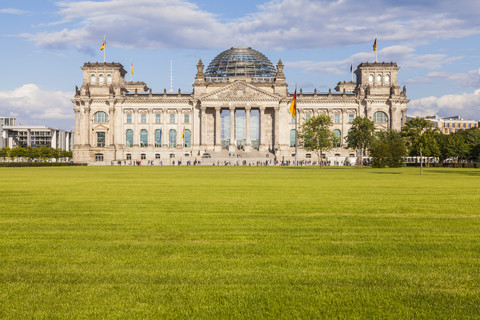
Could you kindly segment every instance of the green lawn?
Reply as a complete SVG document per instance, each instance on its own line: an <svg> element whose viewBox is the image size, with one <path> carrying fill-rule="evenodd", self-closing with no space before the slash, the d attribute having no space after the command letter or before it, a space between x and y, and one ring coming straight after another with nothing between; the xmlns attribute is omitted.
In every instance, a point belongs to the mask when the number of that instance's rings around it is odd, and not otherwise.
<svg viewBox="0 0 480 320"><path fill-rule="evenodd" d="M0 319L43 318L70 319L76 318L227 319L295 318L460 319L480 319L480 169L427 168L421 177L418 168L397 169L232 167L54 167L50 168L0 168Z"/></svg>

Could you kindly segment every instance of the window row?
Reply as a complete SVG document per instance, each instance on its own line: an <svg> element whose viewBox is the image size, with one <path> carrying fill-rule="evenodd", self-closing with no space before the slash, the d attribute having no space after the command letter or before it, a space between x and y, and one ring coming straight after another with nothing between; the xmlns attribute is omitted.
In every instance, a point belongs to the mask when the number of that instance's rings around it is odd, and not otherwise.
<svg viewBox="0 0 480 320"><path fill-rule="evenodd" d="M385 85L390 83L390 74L386 74L382 77L382 74L377 74L376 77L376 82L378 83L382 83L382 79L383 77ZM373 73L371 74L369 74L368 79L369 82L373 82L375 78Z"/></svg>
<svg viewBox="0 0 480 320"><path fill-rule="evenodd" d="M98 82L99 84L103 84L105 83L105 79L103 74L99 74L98 77ZM91 75L91 79L90 79L92 84L98 83L97 82L97 75L92 73ZM111 74L107 74L106 79L107 77L107 84L111 84L112 82L112 76Z"/></svg>
<svg viewBox="0 0 480 320"><path fill-rule="evenodd" d="M147 114L141 112L140 117L140 123L147 123ZM155 114L154 117L154 123L162 123L162 119L161 114ZM133 115L131 114L126 114L126 118L125 122L128 123L133 123ZM174 114L169 114L169 123L176 123L176 115ZM183 121L183 123L190 123L190 114L184 114Z"/></svg>
<svg viewBox="0 0 480 320"><path fill-rule="evenodd" d="M339 114L334 114L333 121L334 119L334 123L341 123L341 115ZM348 122L351 123L352 123L355 117L355 115L353 114L348 114ZM312 116L310 113L306 113L305 116L305 121L308 121L311 117ZM291 118L291 122L294 123L295 121L295 120L292 116Z"/></svg>
<svg viewBox="0 0 480 320"><path fill-rule="evenodd" d="M334 147L339 147L342 145L341 132L340 130L336 129L332 131L335 138ZM290 132L290 147L295 147L296 143L296 132L293 128Z"/></svg>
<svg viewBox="0 0 480 320"><path fill-rule="evenodd" d="M177 132L174 128L168 131L168 143L169 147L177 147ZM191 131L187 129L182 132L181 138L183 141L183 146L187 147L191 147ZM143 128L140 132L140 147L147 147L149 139L148 131ZM154 131L154 147L162 147L162 129L158 129ZM132 147L134 142L134 134L133 130L129 129L126 132L126 147Z"/></svg>

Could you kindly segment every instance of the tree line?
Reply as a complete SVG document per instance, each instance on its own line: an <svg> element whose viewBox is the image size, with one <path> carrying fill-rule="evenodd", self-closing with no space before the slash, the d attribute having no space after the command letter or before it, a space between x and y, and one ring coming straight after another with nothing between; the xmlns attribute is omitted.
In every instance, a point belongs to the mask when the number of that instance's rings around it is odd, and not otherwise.
<svg viewBox="0 0 480 320"><path fill-rule="evenodd" d="M392 130L384 131L375 131L375 125L373 121L365 117L356 117L346 137L346 148L356 150L358 167L363 165L363 157L367 155L371 157L371 166L376 167L398 167L404 165L404 157L408 156L415 157L434 157L442 161L448 160L457 163L461 160L480 161L480 128L473 128L459 131L447 135L443 133L431 122L422 118L413 118L407 122L401 131ZM322 159L325 152L338 145L340 138L334 135L331 129L333 124L330 115L320 115L306 120L301 126L298 134L299 140L306 150L318 153L318 159ZM420 160L421 174L423 170L423 162ZM322 160L319 165L322 166Z"/></svg>
<svg viewBox="0 0 480 320"><path fill-rule="evenodd" d="M0 157L4 162L8 159L14 160L17 159L23 159L28 161L39 160L45 161L49 159L57 159L57 161L62 158L72 158L72 151L67 151L50 147L45 146L37 147L29 147L31 146L24 147L18 146L11 149L7 147L0 149Z"/></svg>

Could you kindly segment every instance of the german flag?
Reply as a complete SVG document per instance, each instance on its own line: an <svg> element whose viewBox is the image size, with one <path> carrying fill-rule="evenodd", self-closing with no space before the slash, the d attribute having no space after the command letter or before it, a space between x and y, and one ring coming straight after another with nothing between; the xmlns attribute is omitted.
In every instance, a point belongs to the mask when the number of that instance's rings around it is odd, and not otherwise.
<svg viewBox="0 0 480 320"><path fill-rule="evenodd" d="M101 51L105 49L106 42L105 39L100 49Z"/></svg>
<svg viewBox="0 0 480 320"><path fill-rule="evenodd" d="M293 119L295 119L296 115L296 107L297 109L296 102L296 88L295 91L293 99L290 106L290 112Z"/></svg>
<svg viewBox="0 0 480 320"><path fill-rule="evenodd" d="M377 39L376 37L373 45L373 51L375 52L377 49Z"/></svg>

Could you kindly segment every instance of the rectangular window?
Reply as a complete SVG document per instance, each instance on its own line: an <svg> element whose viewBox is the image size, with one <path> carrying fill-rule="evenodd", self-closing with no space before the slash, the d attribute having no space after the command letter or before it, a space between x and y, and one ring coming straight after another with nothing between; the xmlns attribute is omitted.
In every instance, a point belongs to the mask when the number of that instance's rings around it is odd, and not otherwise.
<svg viewBox="0 0 480 320"><path fill-rule="evenodd" d="M126 123L132 123L132 114L127 114L126 117Z"/></svg>
<svg viewBox="0 0 480 320"><path fill-rule="evenodd" d="M95 161L104 161L104 159L103 154L95 154Z"/></svg>
<svg viewBox="0 0 480 320"><path fill-rule="evenodd" d="M185 114L184 117L184 123L189 123L189 114Z"/></svg>
<svg viewBox="0 0 480 320"><path fill-rule="evenodd" d="M340 114L335 114L334 117L334 123L340 123Z"/></svg>
<svg viewBox="0 0 480 320"><path fill-rule="evenodd" d="M161 114L156 114L155 117L155 122L157 123L161 123Z"/></svg>
<svg viewBox="0 0 480 320"><path fill-rule="evenodd" d="M175 114L170 114L170 123L175 123Z"/></svg>
<svg viewBox="0 0 480 320"><path fill-rule="evenodd" d="M155 154L155 159L160 159L160 154Z"/></svg>
<svg viewBox="0 0 480 320"><path fill-rule="evenodd" d="M146 154L141 154L141 160L145 160L146 158Z"/></svg>
<svg viewBox="0 0 480 320"><path fill-rule="evenodd" d="M105 132L97 132L97 147L105 147Z"/></svg>
<svg viewBox="0 0 480 320"><path fill-rule="evenodd" d="M352 123L355 117L354 114L349 114L349 123Z"/></svg>
<svg viewBox="0 0 480 320"><path fill-rule="evenodd" d="M131 160L132 159L131 154L126 154L126 160Z"/></svg>
<svg viewBox="0 0 480 320"><path fill-rule="evenodd" d="M147 117L146 116L148 115L144 114L141 114L141 123L146 123L147 122L146 119Z"/></svg>

